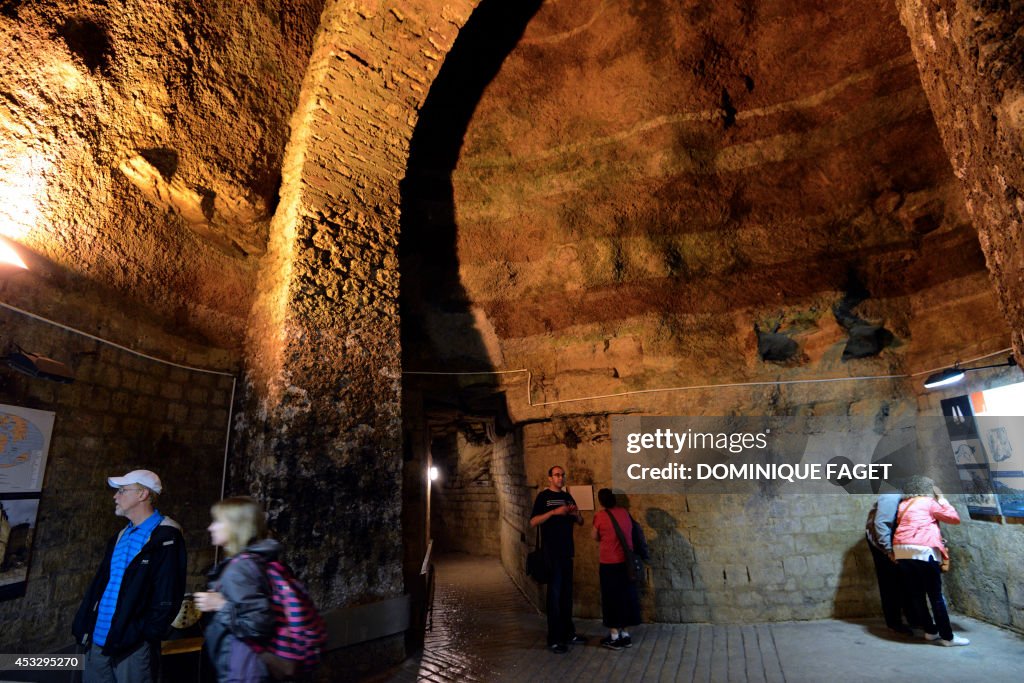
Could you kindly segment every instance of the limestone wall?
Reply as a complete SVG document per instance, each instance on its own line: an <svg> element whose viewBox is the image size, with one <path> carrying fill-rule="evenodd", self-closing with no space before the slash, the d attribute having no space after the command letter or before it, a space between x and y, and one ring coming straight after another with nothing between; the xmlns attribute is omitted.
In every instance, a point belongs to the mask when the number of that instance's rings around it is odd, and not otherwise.
<svg viewBox="0 0 1024 683"><path fill-rule="evenodd" d="M499 502L500 516L500 542L501 562L512 579L535 604L539 604L540 590L525 574L525 556L536 546L535 530L530 528L529 519L533 503L532 489L528 486L525 474L521 430L517 429L495 440L493 466Z"/></svg>
<svg viewBox="0 0 1024 683"><path fill-rule="evenodd" d="M116 295L139 301L184 336L204 337L222 346L239 348L251 299L255 260L266 250L267 226L277 200L281 159L288 136L287 121L295 104L323 0L293 2L219 3L202 8L187 0L129 0L112 4L101 0L69 0L43 3L5 3L0 16L0 233L40 257L108 287Z"/></svg>
<svg viewBox="0 0 1024 683"><path fill-rule="evenodd" d="M872 561L864 539L863 525L874 495L667 494L619 497L644 526L651 547L650 586L643 600L645 618L653 621L722 623L873 616L880 614ZM1021 630L1021 525L972 520L961 497L950 497L964 518L961 526L943 526L954 560L954 570L944 578L948 599L955 610L1002 626ZM566 467L571 485L611 486L607 418L599 416L558 419L524 427L525 484L519 495L532 499L546 484L546 469L554 463ZM600 605L596 547L588 535L594 513L585 512L585 526L576 531L575 611L578 616L599 617ZM938 415L940 399L1019 380L1018 370L946 391L922 393L918 402L922 415ZM507 570L539 608L543 606L543 592L523 573L522 560L533 541L520 545L518 557L502 557ZM910 398L889 404L891 414L917 410ZM921 443L920 448L946 452L949 443ZM866 404L881 405L877 399L858 402L862 411Z"/></svg>
<svg viewBox="0 0 1024 683"><path fill-rule="evenodd" d="M31 551L26 596L0 602L0 649L9 652L48 652L72 643L71 621L101 559L107 539L126 524L113 514L113 492L105 478L139 468L153 469L161 476L165 489L157 508L183 525L189 552L187 591L205 587L205 573L214 560L207 531L210 505L219 498L233 377L191 371L155 362L0 308L0 348L7 352L13 344L66 363L76 376L74 384L65 385L21 375L0 364L0 403L55 412L55 421ZM119 332L149 340L149 353L181 361L186 342L153 334L154 330L127 318L107 320ZM201 352L193 347L192 362L216 368L226 358L220 351ZM98 318L103 306L95 304L93 312ZM11 287L6 287L0 296L11 297Z"/></svg>
<svg viewBox="0 0 1024 683"><path fill-rule="evenodd" d="M454 434L442 445L436 439L432 447L433 462L439 471L439 479L434 483L433 492L431 530L438 552L452 551L497 557L500 553L500 533L499 528L500 512L495 478L492 473L492 463L495 456L494 445L486 441L479 443L470 443L462 433Z"/></svg>
<svg viewBox="0 0 1024 683"><path fill-rule="evenodd" d="M692 494L630 495L619 498L645 529L651 549L650 586L643 599L645 619L653 621L729 623L872 616L879 610L871 559L862 529L874 496L838 494L772 495L767 491L758 495L724 494ZM526 473L532 497L547 484L547 467L558 463L567 469L569 484L612 488L609 419L601 415L584 418L568 418L524 427ZM584 512L585 526L576 530L575 609L579 616L600 616L597 546L589 537L594 512ZM867 401L880 408L886 401ZM831 405L822 403L819 409L832 409ZM576 435L566 442L567 432Z"/></svg>
<svg viewBox="0 0 1024 683"><path fill-rule="evenodd" d="M236 472L269 501L271 517L296 555L296 567L324 610L369 604L403 595L401 356L398 316L399 273L397 257L400 191L416 114L434 72L476 3L467 1L448 3L420 0L398 4L332 1L325 6L296 111L283 166L281 201L271 225L268 255L262 268L246 339L247 375ZM405 641L400 634L338 654L324 669L350 672L402 659Z"/></svg>

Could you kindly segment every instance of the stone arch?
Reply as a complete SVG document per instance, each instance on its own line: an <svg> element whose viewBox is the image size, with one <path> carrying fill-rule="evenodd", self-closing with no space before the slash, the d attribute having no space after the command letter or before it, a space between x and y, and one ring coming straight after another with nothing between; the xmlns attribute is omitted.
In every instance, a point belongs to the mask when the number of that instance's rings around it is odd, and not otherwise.
<svg viewBox="0 0 1024 683"><path fill-rule="evenodd" d="M248 488L268 502L272 523L293 551L297 569L324 610L391 600L402 597L400 354L398 304L399 181L403 178L416 118L435 73L476 4L474 0L443 2L416 0L400 3L328 3L324 10L292 124L292 133L283 164L280 201L271 226L267 258L261 274L245 342L248 365L243 405L248 418L239 425L231 481L234 488ZM380 641L364 656L381 661L400 659L405 653L400 633Z"/></svg>
<svg viewBox="0 0 1024 683"><path fill-rule="evenodd" d="M402 179L419 162L414 148L420 112L428 112L431 84L477 5L473 0L443 5L425 0L392 6L330 4L325 11L307 75L284 168L281 202L272 227L271 249L249 332L250 384L247 415L260 416L244 428L242 447L250 464L244 473L271 502L278 524L303 552L312 588L331 606L388 597L401 591L401 503L394 491L381 502L375 487L399 480L401 369L399 313L399 233L409 207ZM355 509L351 517L322 521L289 514L287 504L297 496L332 510ZM450 233L435 242L445 260L437 265L447 285L459 286L450 257L454 250ZM438 151L444 193L444 164L453 164L454 140ZM352 553L345 545L364 541L373 534L372 556ZM439 221L449 230L455 225L447 214ZM470 355L486 359L480 347Z"/></svg>

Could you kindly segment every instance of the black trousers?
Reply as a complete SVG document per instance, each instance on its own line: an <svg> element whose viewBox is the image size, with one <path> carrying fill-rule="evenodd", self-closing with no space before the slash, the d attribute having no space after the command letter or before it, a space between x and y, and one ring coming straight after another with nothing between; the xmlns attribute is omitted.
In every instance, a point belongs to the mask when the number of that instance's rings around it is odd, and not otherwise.
<svg viewBox="0 0 1024 683"><path fill-rule="evenodd" d="M629 581L625 562L613 564L600 563L599 572L603 623L606 627L620 629L640 623L641 619L637 586L635 582Z"/></svg>
<svg viewBox="0 0 1024 683"><path fill-rule="evenodd" d="M555 558L548 558L551 574L547 590L547 615L548 627L547 642L549 646L557 643L566 644L575 633L572 617L573 603L573 557Z"/></svg>
<svg viewBox="0 0 1024 683"><path fill-rule="evenodd" d="M873 558L879 589L880 599L886 624L890 628L897 630L902 630L906 628L903 623L902 614L906 614L908 622L912 622L912 614L908 591L904 589L902 575L898 565L889 559L885 553L868 542Z"/></svg>
<svg viewBox="0 0 1024 683"><path fill-rule="evenodd" d="M954 637L942 591L941 570L940 565L937 561L899 560L898 564L904 579L904 583L909 593L914 616L914 626L921 628L928 634L938 633L942 639L950 640ZM929 614L926 598L931 607L931 614Z"/></svg>

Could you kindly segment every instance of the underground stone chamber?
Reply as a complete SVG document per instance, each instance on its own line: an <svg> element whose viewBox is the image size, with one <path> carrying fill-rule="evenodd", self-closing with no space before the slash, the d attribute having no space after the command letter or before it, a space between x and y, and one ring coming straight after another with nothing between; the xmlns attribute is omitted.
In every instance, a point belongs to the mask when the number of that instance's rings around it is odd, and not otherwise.
<svg viewBox="0 0 1024 683"><path fill-rule="evenodd" d="M534 1L266 2L198 9L191 1L0 3L0 233L29 267L0 269L4 354L16 344L67 364L77 381L63 386L3 371L0 401L56 414L24 598L0 602L0 648L47 651L67 644L70 615L116 522L106 507L101 476L135 463L166 471L168 507L189 529L191 582L212 557L203 531L227 455L227 488L266 499L275 529L325 611L404 609L430 536L436 549L493 555L535 602L541 594L523 575L530 505L550 464L562 464L578 485L611 485L611 421L619 415L835 415L887 420L938 414L942 398L1020 380L1017 370L970 374L966 388L925 393L917 373L1020 348L1021 84L1016 15L998 8L905 0L801 7L762 2L723 7L697 2ZM861 526L871 498L664 495L628 496L656 551L645 612L652 620L721 622L867 616L878 611ZM952 604L969 615L1020 630L1019 526L966 519L950 536L962 561L947 583ZM402 627L336 653L354 669L400 660L408 651ZM583 616L598 611L596 555L581 536L576 609ZM140 358L18 312L37 315L162 360L225 374L206 375ZM431 463L441 475L429 488L423 474ZM975 560L994 546L998 561Z"/></svg>

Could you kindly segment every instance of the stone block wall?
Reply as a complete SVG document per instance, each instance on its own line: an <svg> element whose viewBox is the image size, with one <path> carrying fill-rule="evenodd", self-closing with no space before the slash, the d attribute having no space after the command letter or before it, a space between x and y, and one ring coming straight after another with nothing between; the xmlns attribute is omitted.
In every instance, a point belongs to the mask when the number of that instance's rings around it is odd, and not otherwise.
<svg viewBox="0 0 1024 683"><path fill-rule="evenodd" d="M799 495L679 494L620 496L620 501L645 528L652 552L649 589L643 599L645 619L668 622L734 622L878 616L880 610L871 557L864 540L863 525L875 496L834 494ZM955 565L943 581L952 609L1018 631L1024 622L1024 594L1019 590L1024 562L1024 525L970 519L961 497L950 496L964 521L960 526L943 525ZM529 502L547 484L546 469L555 463L566 467L570 485L592 484L594 489L612 485L606 417L578 415L523 426L524 479L517 495L525 501L522 517L528 526ZM594 513L584 512L585 526L576 531L575 614L594 618L600 614L597 550L588 536ZM979 373L968 375L968 382L948 391L922 393L916 403L891 398L883 401L891 416L938 415L940 399L1021 380L1019 369L991 371L983 382ZM523 572L522 565L532 539L502 558L507 570L539 608L543 606L543 593ZM831 402L801 407L798 412L843 411L851 415L871 415L883 404L878 397L865 396L854 402ZM919 449L929 453L949 449L949 444L920 442Z"/></svg>
<svg viewBox="0 0 1024 683"><path fill-rule="evenodd" d="M879 613L877 589L862 527L874 497L869 495L823 494L814 495L664 494L620 496L620 501L643 526L653 555L649 567L649 588L643 598L645 620L668 622L704 622L727 623L872 616ZM570 485L592 485L594 490L612 486L607 418L600 416L557 419L524 427L526 481L537 488L525 488L533 497L545 484L548 466L558 463L567 469ZM575 614L587 617L600 617L597 545L589 537L594 514L588 510L575 536ZM514 574L515 563L510 571L531 595L530 579ZM538 606L542 605L543 591L535 591Z"/></svg>
<svg viewBox="0 0 1024 683"><path fill-rule="evenodd" d="M152 469L161 476L165 489L157 508L183 525L189 552L187 591L205 587L205 572L214 560L208 534L209 506L219 498L233 377L190 371L144 358L4 309L0 309L0 349L6 352L14 345L66 363L75 374L75 382L67 385L21 375L0 364L0 403L56 413L29 565L26 596L0 602L0 650L7 652L48 652L72 643L71 623L86 588L100 562L107 539L126 524L113 514L113 490L106 485L106 477L138 468ZM155 342L144 327L121 319L111 326L122 332ZM178 357L188 345L164 336L157 345L170 357ZM205 359L210 366L224 361L220 354L212 351ZM196 352L189 357L191 362L203 362L203 354Z"/></svg>
<svg viewBox="0 0 1024 683"><path fill-rule="evenodd" d="M433 488L435 498L432 507L432 534L437 544L436 551L453 551L496 557L500 554L499 513L498 499L492 474L493 443L470 443L463 434L457 433L442 441L435 441L431 448L434 464L441 473Z"/></svg>
<svg viewBox="0 0 1024 683"><path fill-rule="evenodd" d="M463 552L478 555L498 557L500 553L499 516L497 496L492 483L485 486L471 485L458 487L445 485L435 489L437 505L434 509L433 533L438 545L437 550Z"/></svg>
<svg viewBox="0 0 1024 683"><path fill-rule="evenodd" d="M530 528L529 523L534 491L527 486L522 445L522 431L518 429L495 439L492 466L500 512L500 554L503 567L524 594L536 605L543 604L543 590L525 574L525 556L535 547L535 529Z"/></svg>
<svg viewBox="0 0 1024 683"><path fill-rule="evenodd" d="M763 496L701 494L684 496L668 495L632 497L632 514L645 526L652 555L650 566L651 589L645 599L647 611L655 621L728 623L869 616L877 612L877 594L869 552L864 540L863 524L874 497L836 494Z"/></svg>

